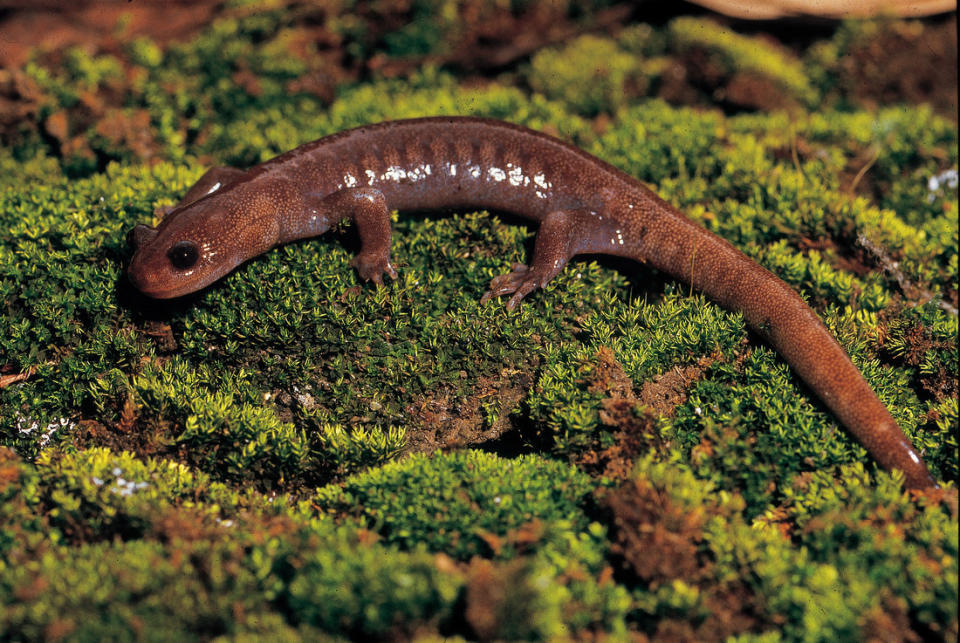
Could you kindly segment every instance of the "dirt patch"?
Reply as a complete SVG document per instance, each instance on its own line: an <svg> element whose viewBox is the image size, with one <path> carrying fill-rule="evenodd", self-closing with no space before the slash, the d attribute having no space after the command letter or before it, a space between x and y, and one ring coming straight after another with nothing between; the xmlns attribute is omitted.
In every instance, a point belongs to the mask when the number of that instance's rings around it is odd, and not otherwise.
<svg viewBox="0 0 960 643"><path fill-rule="evenodd" d="M652 449L659 450L663 448L663 442L657 430L656 415L650 410L643 408L633 391L633 383L616 360L613 350L602 346L598 351L593 373L593 381L589 383L588 390L593 393L602 393L608 395L601 403L600 422L616 429L613 435L614 443L603 449L584 451L577 456L578 465L591 472L618 480L627 479L631 473L635 459L641 454Z"/></svg>
<svg viewBox="0 0 960 643"><path fill-rule="evenodd" d="M908 643L918 643L923 640L932 640L923 638L911 628L908 606L905 600L900 597L885 596L880 603L865 614L863 628L860 634L865 641L900 641Z"/></svg>
<svg viewBox="0 0 960 643"><path fill-rule="evenodd" d="M533 384L533 375L539 364L539 360L533 357L525 371L505 367L497 377L480 377L472 391L455 390L450 387L435 392L430 396L419 399L406 409L411 425L408 429L406 452L411 453L461 448L495 441L515 428L510 419L510 412L528 393Z"/></svg>
<svg viewBox="0 0 960 643"><path fill-rule="evenodd" d="M658 415L672 417L677 407L684 403L687 398L687 391L698 381L703 377L704 373L712 364L716 362L719 356L710 356L700 359L697 364L684 367L676 367L644 383L640 392L639 401Z"/></svg>
<svg viewBox="0 0 960 643"><path fill-rule="evenodd" d="M715 360L715 356L704 358L697 364L683 368L678 367L657 376L643 385L639 397L634 392L634 383L618 363L611 349L603 346L597 354L593 381L589 383L588 390L594 393L602 393L608 396L601 402L600 420L605 426L615 427L614 444L603 449L586 451L578 456L577 463L588 470L615 480L624 480L630 476L635 459L649 450L661 451L668 446L658 431L658 417L672 416L677 406L686 400L686 392Z"/></svg>
<svg viewBox="0 0 960 643"><path fill-rule="evenodd" d="M665 492L656 488L645 478L634 478L604 498L606 506L613 512L613 523L616 529L614 553L622 557L624 565L639 580L653 588L677 579L696 581L700 579L709 563L698 551L703 539L703 528L707 518L705 511L692 511L674 504Z"/></svg>
<svg viewBox="0 0 960 643"><path fill-rule="evenodd" d="M876 263L865 249L851 240L845 240L842 244L828 238L810 239L805 237L798 240L797 245L799 250L806 255L813 250L824 254L831 267L851 273L859 277L863 277L876 271Z"/></svg>
<svg viewBox="0 0 960 643"><path fill-rule="evenodd" d="M790 98L784 90L768 78L756 72L750 71L736 72L729 80L718 98L723 101L737 107L758 110L764 110L768 111L786 109L796 106L797 102Z"/></svg>
<svg viewBox="0 0 960 643"><path fill-rule="evenodd" d="M588 450L577 456L577 463L587 470L614 480L622 480L628 478L632 471L635 460L641 455L651 450L662 451L667 447L658 430L657 416L648 410L638 410L636 401L623 398L610 398L604 400L600 418L604 424L618 427L613 436L615 444L600 450Z"/></svg>
<svg viewBox="0 0 960 643"><path fill-rule="evenodd" d="M121 410L120 418L116 423L108 424L90 419L79 421L77 430L72 434L72 444L79 449L98 447L106 447L115 452L129 451L145 458L154 457L171 457L179 451L173 446L175 442L172 425L166 422L148 424L139 420L136 403L129 396L125 401Z"/></svg>
<svg viewBox="0 0 960 643"><path fill-rule="evenodd" d="M606 394L613 398L635 399L633 392L633 381L625 372L617 360L613 351L608 347L601 347L597 352L595 362L593 366L593 377L588 386L588 392L593 393L601 393Z"/></svg>

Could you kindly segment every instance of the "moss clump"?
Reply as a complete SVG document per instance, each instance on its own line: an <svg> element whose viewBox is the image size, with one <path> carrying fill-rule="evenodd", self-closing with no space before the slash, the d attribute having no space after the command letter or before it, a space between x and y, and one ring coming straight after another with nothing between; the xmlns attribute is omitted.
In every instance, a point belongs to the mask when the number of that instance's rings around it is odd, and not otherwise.
<svg viewBox="0 0 960 643"><path fill-rule="evenodd" d="M256 16L218 21L204 34L189 43L177 45L162 53L148 38L133 41L123 59L113 55L90 55L81 49L68 49L58 65L31 64L24 71L39 89L38 115L46 133L56 141L70 173L79 176L104 167L108 161L159 156L182 159L185 146L219 117L233 120L252 110L266 109L294 89L292 81L312 70L318 72L322 62L315 56L288 55L292 44L284 41L283 30L278 31L280 14L261 13ZM128 110L115 110L93 97L99 94L123 96ZM255 45L252 40L261 29L274 35ZM132 65L137 73L124 73Z"/></svg>
<svg viewBox="0 0 960 643"><path fill-rule="evenodd" d="M5 635L32 638L51 631L74 637L127 637L137 628L206 637L221 635L314 636L324 633L354 637L385 636L424 627L456 627L452 610L463 600L469 605L468 627L496 638L543 638L589 627L623 632L629 601L623 588L593 579L606 568L602 527L570 517L589 492L590 482L583 473L545 461L522 462L499 490L501 517L510 520L510 507L530 510L523 525L513 529L465 504L444 509L464 512L464 548L472 538L498 550L497 557L516 561L489 565L475 562L461 572L448 557L424 554L421 539L401 537L402 521L389 523L383 539L353 525L335 527L331 521L313 516L308 504L250 492L240 493L201 474L166 460L139 460L128 454L98 449L39 459L34 467L21 462L8 450L0 450L3 506L0 617ZM475 453L434 459L415 458L409 464L425 471L454 473L454 461L487 466L478 471L463 468L480 492L493 481L489 467L509 463ZM534 489L521 476L543 469L566 474L578 489ZM399 467L391 466L346 485L345 490L393 476ZM506 592L462 594L464 583L492 589L505 579L512 580ZM387 543L392 540L418 550L403 554ZM336 496L332 488L317 497ZM584 527L574 536L570 526ZM491 623L490 613L504 617Z"/></svg>
<svg viewBox="0 0 960 643"><path fill-rule="evenodd" d="M148 37L127 38L121 47L114 41L41 53L12 77L13 99L27 119L1 133L20 151L44 149L62 158L62 167L72 176L85 176L102 170L112 161L167 159L181 162L195 154L210 155L246 166L288 150L267 145L281 135L301 141L330 132L315 128L316 120L337 96L361 77L415 76L422 70L424 61L470 68L499 65L486 60L509 48L511 34L591 21L596 2L582 1L510 6L473 1L423 0L403 6L375 5L359 10L349 2L342 6L292 5L288 2L227 2L188 39L162 47ZM254 136L241 155L229 155L230 143ZM486 56L475 53L492 41L504 40ZM250 125L266 117L270 120L268 131ZM123 40L125 28L121 20L115 36Z"/></svg>
<svg viewBox="0 0 960 643"><path fill-rule="evenodd" d="M638 59L622 50L614 41L584 34L558 50L545 50L532 57L528 79L532 88L548 97L562 102L578 113L588 116L594 116L601 112L612 113L624 105L630 97L645 94L649 82L643 66Z"/></svg>
<svg viewBox="0 0 960 643"><path fill-rule="evenodd" d="M812 560L835 569L823 579L844 587L842 603L831 610L834 614L859 613L861 632L887 625L906 629L906 622L923 637L948 639L956 636L957 620L955 608L943 609L957 592L957 533L949 524L950 518L944 511L937 494L918 502L902 492L895 478L881 473L878 485L870 485L860 466L848 467L849 484L839 487L822 474L815 474L799 484L787 497L780 514L792 525L792 538ZM884 590L865 595L858 588L877 583ZM865 560L871 561L867 567L861 563ZM846 626L855 631L852 623Z"/></svg>
<svg viewBox="0 0 960 643"><path fill-rule="evenodd" d="M722 80L737 74L755 74L770 82L798 104L813 106L819 95L810 82L800 61L794 58L771 43L760 38L743 36L710 20L695 18L682 17L672 20L668 27L669 45L672 50L682 54L694 51L702 52L707 57L706 66L715 65L717 69L702 68L705 81L718 74ZM731 92L731 87L727 84L726 92Z"/></svg>
<svg viewBox="0 0 960 643"><path fill-rule="evenodd" d="M452 608L459 586L455 576L439 572L430 556L392 552L375 545L358 544L355 538L317 534L317 530L280 534L272 537L250 536L232 530L223 537L193 540L113 542L48 551L7 571L1 595L4 631L15 638L42 638L52 632L82 639L133 638L139 630L196 638L236 635L278 637L337 635L358 637L387 636L419 623L433 625Z"/></svg>
<svg viewBox="0 0 960 643"><path fill-rule="evenodd" d="M414 456L346 480L341 484L319 490L314 502L327 511L356 517L366 526L376 529L387 542L410 548L422 543L430 549L465 559L478 554L514 557L518 546L531 547L517 531L531 528L531 522L551 524L561 520L576 533L587 526L582 501L592 487L588 477L573 467L535 457L506 460L476 451L466 451L443 456Z"/></svg>
<svg viewBox="0 0 960 643"><path fill-rule="evenodd" d="M323 512L376 531L385 543L416 550L424 548L468 561L465 617L476 634L484 637L510 639L547 638L591 628L624 633L630 601L623 588L597 578L609 574L604 528L588 519L594 481L574 467L530 455L511 460L470 450L431 457L418 455L356 475L339 484L321 488L311 502ZM477 557L513 562L486 563Z"/></svg>
<svg viewBox="0 0 960 643"><path fill-rule="evenodd" d="M542 373L528 402L532 416L550 432L556 453L571 455L587 449L605 448L613 445L614 433L600 419L604 402L612 393L603 381L603 365L597 351L609 346L618 365L631 381L644 381L662 373L660 365L668 362L671 366L696 364L705 357L726 354L732 357L737 333L734 329L743 327L741 318L722 312L702 299L688 299L671 290L661 302L649 303L637 300L627 304L606 299L581 321L581 345L551 345L545 352Z"/></svg>
<svg viewBox="0 0 960 643"><path fill-rule="evenodd" d="M656 94L673 102L723 104L742 109L796 108L816 105L820 93L811 82L801 59L763 38L741 35L710 20L698 18L677 18L663 31L655 31L647 25L639 25L626 29L615 39L590 35L581 36L558 48L544 50L534 55L524 77L533 89L561 102L574 112L589 116L615 112L637 97Z"/></svg>

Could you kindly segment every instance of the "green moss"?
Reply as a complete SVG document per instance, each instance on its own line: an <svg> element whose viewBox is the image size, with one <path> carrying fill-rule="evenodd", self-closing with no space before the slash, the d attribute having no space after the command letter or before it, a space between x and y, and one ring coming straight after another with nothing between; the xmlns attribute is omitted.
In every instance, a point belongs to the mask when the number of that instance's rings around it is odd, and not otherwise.
<svg viewBox="0 0 960 643"><path fill-rule="evenodd" d="M411 19L408 24L387 34L384 39L387 53L394 56L422 56L430 53L441 54L446 53L455 42L457 34L462 30L464 25L458 16L460 9L457 3L452 1L421 0L411 4Z"/></svg>
<svg viewBox="0 0 960 643"><path fill-rule="evenodd" d="M704 187L703 179L710 179L720 175L722 166L712 156L724 130L725 121L719 113L698 111L687 108L673 108L660 101L651 101L636 105L625 111L602 136L588 150L621 168L640 180L656 185L662 193L672 197L676 191L687 189L699 197Z"/></svg>
<svg viewBox="0 0 960 643"><path fill-rule="evenodd" d="M131 638L137 629L193 636L245 633L265 635L328 632L368 636L441 616L451 609L461 582L457 574L441 573L430 557L422 554L402 554L364 540L361 531L334 528L329 521L314 521L281 498L267 498L248 493L242 495L180 465L164 460L139 461L131 456L98 449L55 458L43 456L34 468L5 458L2 470L21 474L4 488L5 507L43 508L43 524L22 522L22 514L5 514L0 533L15 536L5 540L0 589L1 625L6 636L33 638L55 630L76 638Z"/></svg>
<svg viewBox="0 0 960 643"><path fill-rule="evenodd" d="M867 630L886 622L883 613L910 621L935 637L946 636L956 628L956 582L957 540L951 517L940 506L917 507L888 475L882 473L879 486L869 486L860 466L847 470L848 485L837 486L829 476L817 474L794 495L788 492L788 505L771 516L776 521L789 520L798 546L773 525L762 521L749 525L741 519L742 500L698 480L677 463L656 463L646 458L637 465L637 484L655 489L662 504L702 525L702 532L676 530L677 537L690 538L708 562L692 576L700 579L694 586L688 581L637 590L636 602L645 614L678 619L693 631L699 624L712 591L735 578L747 586L729 598L723 609L734 609L738 602L752 611L753 631L778 632L784 640L803 640L812 636L828 638L861 638ZM908 558L914 566L921 558L927 562L913 568L916 577L902 574ZM868 591L876 583L886 590ZM901 597L903 602L891 602L893 596Z"/></svg>
<svg viewBox="0 0 960 643"><path fill-rule="evenodd" d="M470 598L485 604L481 609L499 611L498 623L483 635L507 639L546 638L597 627L615 633L625 633L630 601L623 587L597 580L598 574L609 573L604 528L588 519L592 481L574 467L530 455L508 460L473 450L445 455L415 456L364 473L319 490L313 500L314 506L375 530L386 543L414 550L425 548L463 559L472 559L469 578L494 595ZM478 561L477 555L505 561L520 558L513 563L486 566Z"/></svg>
<svg viewBox="0 0 960 643"><path fill-rule="evenodd" d="M808 485L787 497L786 514L796 525L794 539L813 560L837 568L831 581L855 591L855 596L844 595L844 603L855 611L858 607L866 612L883 609L905 612L934 638L949 637L956 627L957 612L952 603L957 592L957 531L950 526L951 519L940 507L911 501L887 474L880 474L879 485L870 485L858 467L848 474L849 484L839 487L823 475L814 475ZM861 594L859 588L875 585L885 588L883 592L871 595ZM862 564L863 560L870 560L869 567Z"/></svg>
<svg viewBox="0 0 960 643"><path fill-rule="evenodd" d="M662 301L650 302L637 300L624 304L609 296L581 322L581 344L550 345L545 352L542 373L528 402L532 417L542 423L552 434L555 452L571 455L587 448L610 447L613 443L613 433L599 421L602 401L610 392L596 385L604 377L597 351L603 347L611 347L618 363L633 381L649 380L665 370L663 365L688 365L716 352L732 353L738 328L743 328L742 321L699 298L691 300L671 290Z"/></svg>
<svg viewBox="0 0 960 643"><path fill-rule="evenodd" d="M283 539L251 537L234 532L230 538L165 543L146 541L104 543L48 552L10 571L0 592L5 632L17 638L36 638L55 630L79 639L134 639L138 630L190 638L240 634L314 638L324 633L364 637L383 636L397 629L437 620L451 609L459 587L455 576L440 574L429 557L416 554L397 554L377 546L359 545L351 538L310 533L286 535ZM32 588L43 588L39 595L32 593Z"/></svg>
<svg viewBox="0 0 960 643"><path fill-rule="evenodd" d="M396 638L437 635L495 639L649 635L746 640L856 639L892 622L902 637L956 637L956 523L937 491L909 501L771 350L746 331L742 319L654 272L609 261L578 261L515 311L477 303L490 279L529 257L533 231L484 212L461 211L443 218L397 213L393 253L401 278L380 290L360 284L348 263L355 243L348 228L267 253L187 301L159 303L140 299L123 279L127 230L176 200L209 164L252 164L332 131L389 118L451 113L484 115L554 132L636 176L799 290L834 333L952 494L957 476L957 319L938 303L956 301L957 191L928 179L957 165L957 126L922 107L732 115L635 99L633 65L654 82L668 57L688 46L705 48L731 72L765 73L801 103L809 90L790 57L772 58L762 44L700 22L627 29L614 40L588 38L532 58L546 97L496 81L479 88L429 66L408 78L344 84L325 97L291 89L295 80L327 70L318 51L290 57L292 13L244 0L193 40L164 49L143 39L109 56L64 51L62 67L35 61L27 71L44 96L35 118L0 156L0 377L26 376L0 388L0 445L0 472L0 638L126 639L162 630L180 638ZM687 548L649 560L657 573L624 569L616 522L589 494L613 483L583 472L619 458L621 478L638 456L633 483L649 513L636 523ZM82 95L117 91L124 96L118 118L146 109L155 163L136 164L131 140L98 134ZM614 62L594 104L573 88L591 50ZM36 128L60 109L90 152L69 155ZM447 36L420 23L393 40L397 55L442 45ZM491 449L399 457L402 450L442 444L457 431L457 440ZM364 24L340 13L331 19L337 34L359 33ZM652 419L632 435L644 399ZM609 411L610 397L628 400L619 414ZM358 39L356 52L382 45ZM613 117L586 121L599 109Z"/></svg>
<svg viewBox="0 0 960 643"><path fill-rule="evenodd" d="M462 581L456 574L442 573L433 558L422 553L402 554L377 546L343 546L351 543L346 539L340 539L340 546L310 546L304 555L277 561L284 564L276 571L293 572L293 578L287 583L281 598L294 623L304 623L332 632L341 632L358 636L368 636L389 632L395 628L407 628L416 623L447 614L451 611Z"/></svg>

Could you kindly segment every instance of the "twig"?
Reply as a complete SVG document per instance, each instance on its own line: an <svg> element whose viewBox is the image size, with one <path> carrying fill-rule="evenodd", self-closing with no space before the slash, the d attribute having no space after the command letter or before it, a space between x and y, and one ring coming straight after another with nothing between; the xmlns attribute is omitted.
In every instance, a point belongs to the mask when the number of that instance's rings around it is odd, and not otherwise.
<svg viewBox="0 0 960 643"><path fill-rule="evenodd" d="M36 369L35 366L30 366L24 372L8 375L4 375L0 376L0 390L18 382L26 380L34 374Z"/></svg>
<svg viewBox="0 0 960 643"><path fill-rule="evenodd" d="M879 147L874 146L872 156L862 168L858 172L854 178L848 190L850 193L854 193L857 186L860 181L869 169L875 164L879 157L880 153Z"/></svg>
<svg viewBox="0 0 960 643"><path fill-rule="evenodd" d="M926 303L935 298L935 294L924 288L915 285L900 268L898 263L887 253L885 249L861 232L857 237L857 243L868 252L886 273L895 279L901 291L909 297L916 297L921 305ZM955 316L959 315L957 308L945 301L941 297L937 303L938 307Z"/></svg>

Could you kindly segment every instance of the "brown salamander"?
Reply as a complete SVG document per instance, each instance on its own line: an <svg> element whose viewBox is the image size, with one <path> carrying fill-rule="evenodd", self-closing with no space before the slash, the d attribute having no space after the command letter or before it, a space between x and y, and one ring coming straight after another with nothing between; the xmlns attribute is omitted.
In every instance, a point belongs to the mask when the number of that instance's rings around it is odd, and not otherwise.
<svg viewBox="0 0 960 643"><path fill-rule="evenodd" d="M177 297L206 287L248 260L280 244L321 234L346 217L355 223L362 245L352 264L362 278L382 285L384 274L397 277L390 260L390 210L480 208L508 211L538 222L539 228L530 265L515 265L510 273L494 278L482 300L508 295L507 308L512 310L525 296L548 283L576 254L595 253L625 257L648 264L692 285L726 308L741 312L750 326L771 344L884 468L902 470L909 488L935 486L935 481L903 432L817 315L789 286L723 239L700 227L629 175L571 145L536 131L498 121L459 117L438 117L387 122L353 129L309 143L247 170L217 167L207 172L155 229L140 224L131 233L136 250L128 270L130 281L145 294L157 298Z"/></svg>

